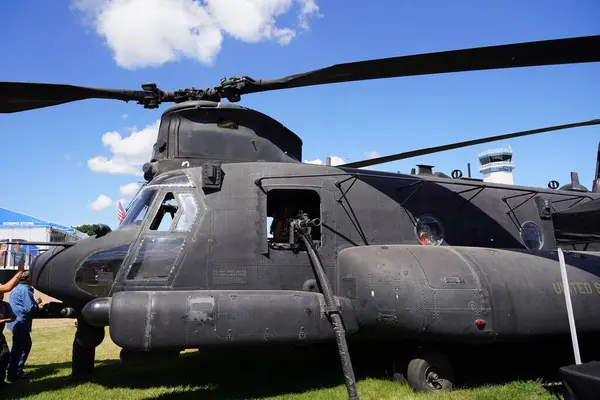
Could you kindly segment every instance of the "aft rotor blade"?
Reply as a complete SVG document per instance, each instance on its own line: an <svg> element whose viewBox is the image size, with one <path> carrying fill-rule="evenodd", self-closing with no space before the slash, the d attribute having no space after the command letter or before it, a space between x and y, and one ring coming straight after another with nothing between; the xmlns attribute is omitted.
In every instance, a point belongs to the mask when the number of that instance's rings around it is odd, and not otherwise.
<svg viewBox="0 0 600 400"><path fill-rule="evenodd" d="M532 135L546 132L600 124L600 119L595 119L587 121L563 125L554 126L512 133L493 136L450 144L410 151L391 155L338 165L338 167L358 168L380 164L440 152L469 146L518 137Z"/></svg>
<svg viewBox="0 0 600 400"><path fill-rule="evenodd" d="M113 99L127 101L133 100L142 102L149 93L145 91L136 90L104 89L60 84L17 82L0 82L0 113L10 113L52 106L80 100L96 98Z"/></svg>
<svg viewBox="0 0 600 400"><path fill-rule="evenodd" d="M289 76L279 79L255 81L253 85L248 85L241 90L241 94L299 87L343 82L456 72L564 64L594 62L600 61L600 35L520 43L429 53L339 64L321 69Z"/></svg>

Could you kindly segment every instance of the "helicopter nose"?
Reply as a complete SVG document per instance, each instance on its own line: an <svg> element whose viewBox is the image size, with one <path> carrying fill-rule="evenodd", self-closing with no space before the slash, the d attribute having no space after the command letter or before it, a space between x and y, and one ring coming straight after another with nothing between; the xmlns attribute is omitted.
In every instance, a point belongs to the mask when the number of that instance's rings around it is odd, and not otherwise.
<svg viewBox="0 0 600 400"><path fill-rule="evenodd" d="M139 231L134 227L130 229L122 229L91 237L80 240L69 246L56 246L38 256L31 266L30 271L32 286L41 292L60 301L77 310L81 310L88 302L96 298L108 296L115 280L116 276L128 253Z"/></svg>
<svg viewBox="0 0 600 400"><path fill-rule="evenodd" d="M51 290L50 287L50 271L54 259L60 254L66 250L66 247L60 246L56 246L38 256L32 263L29 268L32 286L41 292L50 295Z"/></svg>
<svg viewBox="0 0 600 400"><path fill-rule="evenodd" d="M48 262L52 253L61 249L56 247L44 252L34 259L29 268L30 278L31 276L32 285L39 290L43 292L42 286L46 286L43 282L40 286L40 284L44 267ZM47 279L47 274L43 276ZM64 247L61 248L64 249Z"/></svg>

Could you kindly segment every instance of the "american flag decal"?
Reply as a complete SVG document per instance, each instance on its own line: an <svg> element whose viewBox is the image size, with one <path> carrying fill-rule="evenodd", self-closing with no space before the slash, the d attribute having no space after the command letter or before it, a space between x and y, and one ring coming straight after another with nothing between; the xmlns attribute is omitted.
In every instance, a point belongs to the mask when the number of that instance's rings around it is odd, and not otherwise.
<svg viewBox="0 0 600 400"><path fill-rule="evenodd" d="M118 212L117 215L120 224L124 219L126 214L122 204L121 201L119 201L117 207Z"/></svg>

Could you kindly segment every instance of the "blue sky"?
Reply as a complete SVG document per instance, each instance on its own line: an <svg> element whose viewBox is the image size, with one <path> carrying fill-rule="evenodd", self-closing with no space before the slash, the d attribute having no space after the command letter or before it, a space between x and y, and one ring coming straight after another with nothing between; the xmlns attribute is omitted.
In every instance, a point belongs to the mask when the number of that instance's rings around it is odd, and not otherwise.
<svg viewBox="0 0 600 400"><path fill-rule="evenodd" d="M593 0L478 2L418 1L376 1L272 0L256 1L232 0L195 4L190 0L172 0L168 7L160 0L65 0L43 1L4 2L0 16L0 80L66 83L91 86L138 89L143 82L156 82L162 89L215 86L223 76L245 75L269 79L349 61L516 42L600 34L600 2ZM297 133L304 140L304 160L325 159L327 155L357 160L367 158L367 152L386 154L497 134L600 117L600 63L428 76L339 84L249 95L240 103L269 114ZM21 113L0 115L0 134L5 144L0 159L5 182L0 193L0 206L66 225L101 222L117 227L115 200L132 198L130 194L120 192L120 187L143 179L126 173L148 157L153 136L152 126L166 107L150 111L132 103L102 100L89 100ZM579 171L580 181L590 189L600 132L600 126L556 132L456 150L382 165L379 169L408 172L417 163L431 164L446 174L471 162L474 176L478 176L477 152L509 143L514 151L515 183L545 187L551 178L568 184L570 171ZM90 206L102 194L113 202L98 212ZM201 33L199 37L190 34L190 29Z"/></svg>

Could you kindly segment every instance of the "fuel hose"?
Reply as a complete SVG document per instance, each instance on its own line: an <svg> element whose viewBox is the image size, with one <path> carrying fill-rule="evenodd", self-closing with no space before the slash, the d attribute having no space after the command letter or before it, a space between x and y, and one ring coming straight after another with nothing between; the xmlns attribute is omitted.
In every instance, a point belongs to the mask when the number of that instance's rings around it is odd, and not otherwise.
<svg viewBox="0 0 600 400"><path fill-rule="evenodd" d="M339 354L341 361L344 378L349 400L357 400L359 399L356 387L355 377L348 348L345 335L345 330L340 311L336 304L332 290L313 243L312 239L305 230L298 229L302 239L305 244L313 266L314 272L325 300L328 311L327 315L334 331Z"/></svg>

